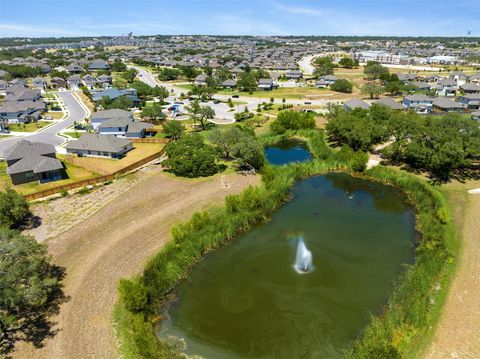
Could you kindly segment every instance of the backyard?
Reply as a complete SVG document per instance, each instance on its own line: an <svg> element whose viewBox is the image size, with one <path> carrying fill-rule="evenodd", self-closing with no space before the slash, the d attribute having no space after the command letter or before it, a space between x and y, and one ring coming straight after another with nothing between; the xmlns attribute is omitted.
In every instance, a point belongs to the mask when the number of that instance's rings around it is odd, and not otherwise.
<svg viewBox="0 0 480 359"><path fill-rule="evenodd" d="M128 152L126 156L121 159L116 159L92 157L80 157L69 155L59 155L58 157L62 159L66 163L84 168L85 170L98 173L102 175L108 175L127 167L149 156L159 152L163 148L164 144L146 143L134 143L134 149Z"/></svg>
<svg viewBox="0 0 480 359"><path fill-rule="evenodd" d="M59 186L69 184L74 182L96 177L97 173L93 172L81 167L63 161L66 168L66 171L68 178L60 180L41 184L37 181L13 186L9 176L6 172L6 162L2 161L0 164L0 188L12 187L14 189L18 192L24 195L53 188Z"/></svg>

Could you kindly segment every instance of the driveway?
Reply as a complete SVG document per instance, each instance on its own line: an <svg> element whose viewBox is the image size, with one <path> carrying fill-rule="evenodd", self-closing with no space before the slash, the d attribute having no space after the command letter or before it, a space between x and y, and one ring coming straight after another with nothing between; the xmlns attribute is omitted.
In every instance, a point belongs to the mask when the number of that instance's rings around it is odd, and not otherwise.
<svg viewBox="0 0 480 359"><path fill-rule="evenodd" d="M19 137L8 138L0 141L0 157L4 157L4 152L22 139L29 139L27 140L47 143L57 147L65 142L65 138L57 135L58 132L68 127L72 126L74 122L78 122L89 116L90 112L73 91L69 91L56 92L63 102L68 112L68 114L66 118L60 122L54 124L38 131Z"/></svg>

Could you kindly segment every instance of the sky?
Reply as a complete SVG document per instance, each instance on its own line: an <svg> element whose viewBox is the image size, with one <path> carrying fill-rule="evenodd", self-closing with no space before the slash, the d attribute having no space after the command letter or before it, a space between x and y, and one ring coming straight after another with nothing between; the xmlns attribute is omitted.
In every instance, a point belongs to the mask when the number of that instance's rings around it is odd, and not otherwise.
<svg viewBox="0 0 480 359"><path fill-rule="evenodd" d="M287 0L14 0L0 0L0 37L24 36L31 37L90 36L126 34L131 31L136 35L173 34L245 35L349 35L420 36L465 36L470 29L472 36L480 36L480 0Z"/></svg>

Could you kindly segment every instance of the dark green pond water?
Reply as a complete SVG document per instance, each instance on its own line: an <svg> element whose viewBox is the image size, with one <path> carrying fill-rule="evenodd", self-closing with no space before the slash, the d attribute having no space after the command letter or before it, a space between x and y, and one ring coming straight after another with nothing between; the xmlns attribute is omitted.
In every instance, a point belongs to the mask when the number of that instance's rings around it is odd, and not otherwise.
<svg viewBox="0 0 480 359"><path fill-rule="evenodd" d="M290 163L295 162L301 162L310 161L312 157L311 153L309 152L308 147L306 143L298 140L290 139L291 140L282 141L274 145L269 146L265 147L265 155L267 160L270 164L277 165L281 165Z"/></svg>
<svg viewBox="0 0 480 359"><path fill-rule="evenodd" d="M352 177L346 174L330 174L300 181L293 187L293 199L278 210L269 223L260 225L217 251L208 254L204 260L195 266L189 278L178 285L175 291L177 298L168 308L169 319L163 323L160 335L185 338L187 353L200 355L207 358L339 358L341 350L352 342L368 322L370 313L378 313L386 301L405 263L412 263L414 259L414 215L402 195L391 187ZM313 256L313 272L300 274L293 269L298 239L302 237Z"/></svg>

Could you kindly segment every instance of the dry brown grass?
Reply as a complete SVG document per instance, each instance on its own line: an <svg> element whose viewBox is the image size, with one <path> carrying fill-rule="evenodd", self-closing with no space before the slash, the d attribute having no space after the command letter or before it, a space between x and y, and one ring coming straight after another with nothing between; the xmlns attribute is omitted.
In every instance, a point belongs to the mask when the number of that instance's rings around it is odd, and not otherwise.
<svg viewBox="0 0 480 359"><path fill-rule="evenodd" d="M111 174L147 157L154 154L162 149L164 145L162 144L134 143L134 149L128 152L124 158L119 159L88 157L79 157L71 155L61 156L67 163L84 168L90 171L105 175Z"/></svg>
<svg viewBox="0 0 480 359"><path fill-rule="evenodd" d="M148 176L99 209L95 214L69 230L47 242L49 249L55 263L66 268L66 277L63 282L65 294L69 297L69 301L62 305L60 312L53 320L56 324L55 329L59 331L40 348L36 348L26 343L20 343L14 353L15 358L66 358L71 359L104 358L117 358L113 328L111 323L113 306L117 298L117 285L120 278L133 276L141 271L147 259L163 247L170 239L170 231L173 224L187 219L196 211L213 204L222 202L227 195L243 191L247 186L259 184L260 176L243 176L235 174L219 175L190 182L161 174Z"/></svg>

